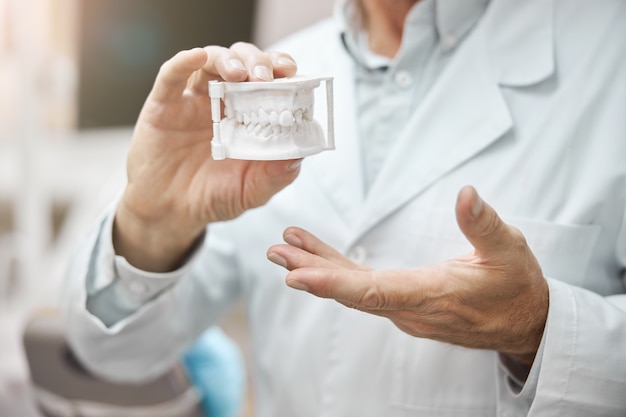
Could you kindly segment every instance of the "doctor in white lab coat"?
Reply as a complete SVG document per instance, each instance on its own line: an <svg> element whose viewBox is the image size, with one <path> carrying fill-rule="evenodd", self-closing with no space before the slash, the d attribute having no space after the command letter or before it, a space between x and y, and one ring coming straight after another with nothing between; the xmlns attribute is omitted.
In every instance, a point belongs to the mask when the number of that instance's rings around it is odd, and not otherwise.
<svg viewBox="0 0 626 417"><path fill-rule="evenodd" d="M363 32L351 32L346 12L355 2L339 2L336 16L288 39L276 49L288 53L263 54L248 44L183 51L163 66L138 122L129 154L129 185L78 249L68 275L65 314L73 347L86 366L103 377L127 380L145 379L164 371L205 328L219 319L238 298L246 300L251 328L256 412L259 416L563 416L626 416L626 2L619 0L424 0L416 2L363 1ZM337 149L294 162L212 161L209 155L211 132L206 85L207 79L261 80L294 74L292 56L302 73L334 75ZM390 144L375 175L368 178L367 132L360 131L365 91L360 83L364 62L382 62L381 79L407 88L414 73L401 68L414 20L437 29L420 75L429 81L403 123L387 124ZM388 103L381 94L378 111L384 112Z"/></svg>

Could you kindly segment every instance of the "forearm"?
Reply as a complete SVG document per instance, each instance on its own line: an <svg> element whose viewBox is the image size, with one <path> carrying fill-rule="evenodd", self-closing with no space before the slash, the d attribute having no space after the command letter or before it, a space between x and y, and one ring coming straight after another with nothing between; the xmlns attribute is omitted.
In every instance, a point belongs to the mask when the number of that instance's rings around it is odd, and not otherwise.
<svg viewBox="0 0 626 417"><path fill-rule="evenodd" d="M113 238L113 244L116 254L123 257L133 266L143 271L156 272L167 272L175 270L185 263L196 242L201 238L203 231L198 227L183 227L182 222L175 222L171 219L165 218L149 218L143 217L134 212L130 206L122 199L116 211L112 234Z"/></svg>

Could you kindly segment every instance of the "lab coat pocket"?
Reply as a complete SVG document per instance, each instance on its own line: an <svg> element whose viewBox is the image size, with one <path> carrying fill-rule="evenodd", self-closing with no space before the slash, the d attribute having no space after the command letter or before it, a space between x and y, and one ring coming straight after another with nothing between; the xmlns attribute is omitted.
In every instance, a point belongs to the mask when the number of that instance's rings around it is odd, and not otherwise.
<svg viewBox="0 0 626 417"><path fill-rule="evenodd" d="M589 262L600 233L601 225L562 224L518 218L504 218L505 222L518 228L524 235L528 244L538 261L545 277L556 279L578 286L582 286L589 266Z"/></svg>
<svg viewBox="0 0 626 417"><path fill-rule="evenodd" d="M545 277L558 279L573 285L582 286L590 259L601 229L600 225L568 224L502 215L505 222L519 229L524 235L529 246L539 262ZM419 207L412 209L411 221L406 234L407 240L403 250L406 263L415 266L439 262L469 253L473 248L459 229L453 212Z"/></svg>

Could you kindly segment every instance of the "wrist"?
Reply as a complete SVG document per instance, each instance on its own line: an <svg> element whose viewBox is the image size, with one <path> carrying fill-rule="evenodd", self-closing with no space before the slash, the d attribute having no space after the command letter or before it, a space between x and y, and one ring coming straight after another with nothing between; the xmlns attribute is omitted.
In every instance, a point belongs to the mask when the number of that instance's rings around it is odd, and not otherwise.
<svg viewBox="0 0 626 417"><path fill-rule="evenodd" d="M518 310L520 311L515 318L518 323L511 328L517 328L517 333L516 342L510 346L510 350L500 352L509 357L513 360L529 367L533 364L534 360L543 338L547 321L549 306L549 292L547 282L542 276L536 286L530 294L521 300L526 304L526 308Z"/></svg>
<svg viewBox="0 0 626 417"><path fill-rule="evenodd" d="M145 217L137 214L122 201L117 208L113 224L113 244L116 254L124 257L130 264L139 269L150 272L167 272L175 270L184 263L198 238L202 235L204 228L185 227L182 222L167 218Z"/></svg>

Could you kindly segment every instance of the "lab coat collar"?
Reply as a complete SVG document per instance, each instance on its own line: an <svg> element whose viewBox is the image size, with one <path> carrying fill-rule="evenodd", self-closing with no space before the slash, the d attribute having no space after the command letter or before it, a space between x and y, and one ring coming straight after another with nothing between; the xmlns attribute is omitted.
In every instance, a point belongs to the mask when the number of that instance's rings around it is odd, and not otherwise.
<svg viewBox="0 0 626 417"><path fill-rule="evenodd" d="M406 126L384 163L367 196L360 216L356 223L356 239L411 200L434 184L442 177L498 141L513 125L512 118L497 81L494 79L484 30L477 30L459 47Z"/></svg>
<svg viewBox="0 0 626 417"><path fill-rule="evenodd" d="M436 0L436 28L444 50L449 50L457 46L461 40L481 18L485 19L485 25L488 29L486 35L489 45L489 50L497 80L501 85L514 86L532 85L550 76L555 71L553 36L553 0ZM355 0L338 0L335 5L334 18L342 35L346 38L345 46L350 54L354 56L354 35L360 24L354 6ZM406 18L410 22L411 14Z"/></svg>
<svg viewBox="0 0 626 417"><path fill-rule="evenodd" d="M470 30L482 16L490 0L435 0L435 13L436 27L443 50L447 51L455 47L458 43Z"/></svg>
<svg viewBox="0 0 626 417"><path fill-rule="evenodd" d="M409 25L424 16L417 7L427 7L434 15L434 24L444 51L448 51L457 46L460 41L470 30L482 16L490 0L421 0L434 2L431 4L415 4L407 16L405 25ZM362 24L355 4L356 0L340 0L335 3L334 17L340 29L345 48L358 61L360 56L358 44L359 33ZM404 44L408 39L403 39Z"/></svg>
<svg viewBox="0 0 626 417"><path fill-rule="evenodd" d="M500 0L492 1L485 17L486 36L494 73L496 78L501 85L520 87L535 84L551 76L555 70L553 20L554 0Z"/></svg>
<svg viewBox="0 0 626 417"><path fill-rule="evenodd" d="M554 66L552 35L552 0L492 0L478 24L454 52L444 70L407 124L406 128L391 151L367 196L362 191L360 151L354 127L354 62L345 51L338 35L332 63L336 75L336 87L345 91L336 95L338 115L336 128L337 150L315 158L321 186L354 232L355 240L450 172L502 138L513 126L512 118L501 91L501 85L516 87L527 86L540 82L553 74ZM330 173L329 166L341 167L340 175Z"/></svg>
<svg viewBox="0 0 626 417"><path fill-rule="evenodd" d="M458 48L422 103L412 117L386 160L365 201L364 209L357 223L358 237L435 183L439 179L501 139L513 126L512 118L501 91L501 85L514 86L527 86L540 82L554 73L552 34L552 0L492 0L481 22Z"/></svg>

